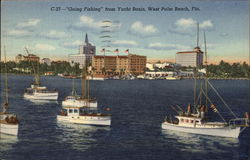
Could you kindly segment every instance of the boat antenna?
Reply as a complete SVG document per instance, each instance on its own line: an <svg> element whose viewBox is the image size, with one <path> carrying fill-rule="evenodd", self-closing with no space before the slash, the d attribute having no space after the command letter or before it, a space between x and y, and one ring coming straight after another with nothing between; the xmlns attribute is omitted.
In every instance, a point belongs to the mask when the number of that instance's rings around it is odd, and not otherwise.
<svg viewBox="0 0 250 160"><path fill-rule="evenodd" d="M199 47L199 23L197 23L197 47Z"/></svg>
<svg viewBox="0 0 250 160"><path fill-rule="evenodd" d="M5 102L3 108L3 113L6 113L9 105L8 98L8 79L7 75L8 77L7 66L6 51L6 46L4 46L4 54L5 68Z"/></svg>

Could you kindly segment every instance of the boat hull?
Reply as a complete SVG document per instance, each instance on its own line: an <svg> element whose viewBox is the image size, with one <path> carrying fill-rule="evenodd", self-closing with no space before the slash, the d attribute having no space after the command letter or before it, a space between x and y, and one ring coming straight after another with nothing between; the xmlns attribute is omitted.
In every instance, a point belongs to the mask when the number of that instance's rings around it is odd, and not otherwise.
<svg viewBox="0 0 250 160"><path fill-rule="evenodd" d="M68 100L62 101L62 106L65 107L87 107L85 106L93 108L97 108L97 101L91 102L90 102L83 100L75 100L72 99Z"/></svg>
<svg viewBox="0 0 250 160"><path fill-rule="evenodd" d="M104 116L106 117L100 116L102 117L94 116L66 116L58 115L57 117L57 121L62 122L74 123L78 124L91 125L106 126L110 126L111 124L111 120L110 116Z"/></svg>
<svg viewBox="0 0 250 160"><path fill-rule="evenodd" d="M58 98L58 92L54 92L56 93L36 93L30 94L26 93L24 94L24 98L28 99L39 100L57 100Z"/></svg>
<svg viewBox="0 0 250 160"><path fill-rule="evenodd" d="M19 125L17 124L12 124L4 123L0 123L0 133L11 135L17 136L18 135L18 131Z"/></svg>
<svg viewBox="0 0 250 160"><path fill-rule="evenodd" d="M234 138L238 138L238 137L240 133L240 127L231 128L231 127L212 128L205 128L189 127L179 126L176 124L174 124L165 122L163 123L162 124L162 129L171 130L182 132L197 134L213 136L228 137Z"/></svg>

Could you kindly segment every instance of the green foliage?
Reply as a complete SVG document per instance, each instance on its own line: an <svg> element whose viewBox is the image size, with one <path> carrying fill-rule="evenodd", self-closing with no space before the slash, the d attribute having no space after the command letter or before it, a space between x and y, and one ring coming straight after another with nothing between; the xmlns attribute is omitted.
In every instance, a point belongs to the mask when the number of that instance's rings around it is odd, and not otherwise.
<svg viewBox="0 0 250 160"><path fill-rule="evenodd" d="M241 77L248 77L249 79L250 71L250 66L244 62L242 63L244 64L237 63L233 63L231 66L229 63L225 62L223 60L218 64L220 65L212 65L214 64L208 65L208 73L209 77L218 77L227 78L234 77L232 78Z"/></svg>
<svg viewBox="0 0 250 160"><path fill-rule="evenodd" d="M69 62L64 61L56 62L52 62L50 66L45 63L41 64L39 64L39 67L37 62L22 61L19 63L17 63L10 61L8 62L7 63L7 71L8 73L21 74L30 74L38 71L39 69L39 72L41 75L47 72L54 72L55 75L59 74L76 75L80 75L81 73L81 69L79 68L79 64L75 64L74 66L71 66ZM0 66L1 68L0 70L2 73L5 72L5 66L4 62L0 62Z"/></svg>

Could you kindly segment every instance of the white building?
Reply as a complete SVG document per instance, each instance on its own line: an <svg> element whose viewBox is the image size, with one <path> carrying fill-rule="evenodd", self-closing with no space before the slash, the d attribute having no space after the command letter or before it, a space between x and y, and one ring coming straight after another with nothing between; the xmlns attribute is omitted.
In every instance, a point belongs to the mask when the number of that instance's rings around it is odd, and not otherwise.
<svg viewBox="0 0 250 160"><path fill-rule="evenodd" d="M79 54L70 54L68 57L69 62L72 66L76 63L77 63L81 66L78 67L82 68L87 64L85 63L90 64L92 62L92 58L96 53L96 47L90 43L89 43L88 39L88 35L86 34L85 38L85 42L84 45L80 45L79 48Z"/></svg>
<svg viewBox="0 0 250 160"><path fill-rule="evenodd" d="M73 66L78 63L80 68L82 69L86 64L86 55L82 54L70 54L68 58L69 60L70 65Z"/></svg>
<svg viewBox="0 0 250 160"><path fill-rule="evenodd" d="M162 68L162 69L168 66L170 66L170 63L164 62L166 63L158 63L154 64L154 67L157 68Z"/></svg>
<svg viewBox="0 0 250 160"><path fill-rule="evenodd" d="M176 63L182 66L191 67L195 67L202 66L203 62L203 53L200 49L199 47L195 47L193 51L189 51L179 52L176 53Z"/></svg>

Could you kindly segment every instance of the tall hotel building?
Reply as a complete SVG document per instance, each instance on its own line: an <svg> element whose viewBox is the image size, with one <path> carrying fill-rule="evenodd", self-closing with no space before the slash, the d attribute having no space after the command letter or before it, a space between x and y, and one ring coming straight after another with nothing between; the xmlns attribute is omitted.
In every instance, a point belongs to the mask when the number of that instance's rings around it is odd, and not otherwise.
<svg viewBox="0 0 250 160"><path fill-rule="evenodd" d="M92 60L92 58L96 53L96 46L95 46L90 43L89 43L88 39L88 35L86 34L85 38L85 42L84 45L80 45L79 48L79 54L70 54L68 58L69 58L69 61L71 65L73 65L77 63L81 66L78 66L81 68L87 64L91 64Z"/></svg>
<svg viewBox="0 0 250 160"><path fill-rule="evenodd" d="M203 65L203 53L200 49L200 47L195 47L193 51L189 51L177 52L176 55L176 64L178 64L182 66L191 67L198 67Z"/></svg>
<svg viewBox="0 0 250 160"><path fill-rule="evenodd" d="M146 56L141 56L133 54L128 54L128 56L93 56L92 64L93 70L95 75L117 75L132 74L137 75L145 73L146 63Z"/></svg>

